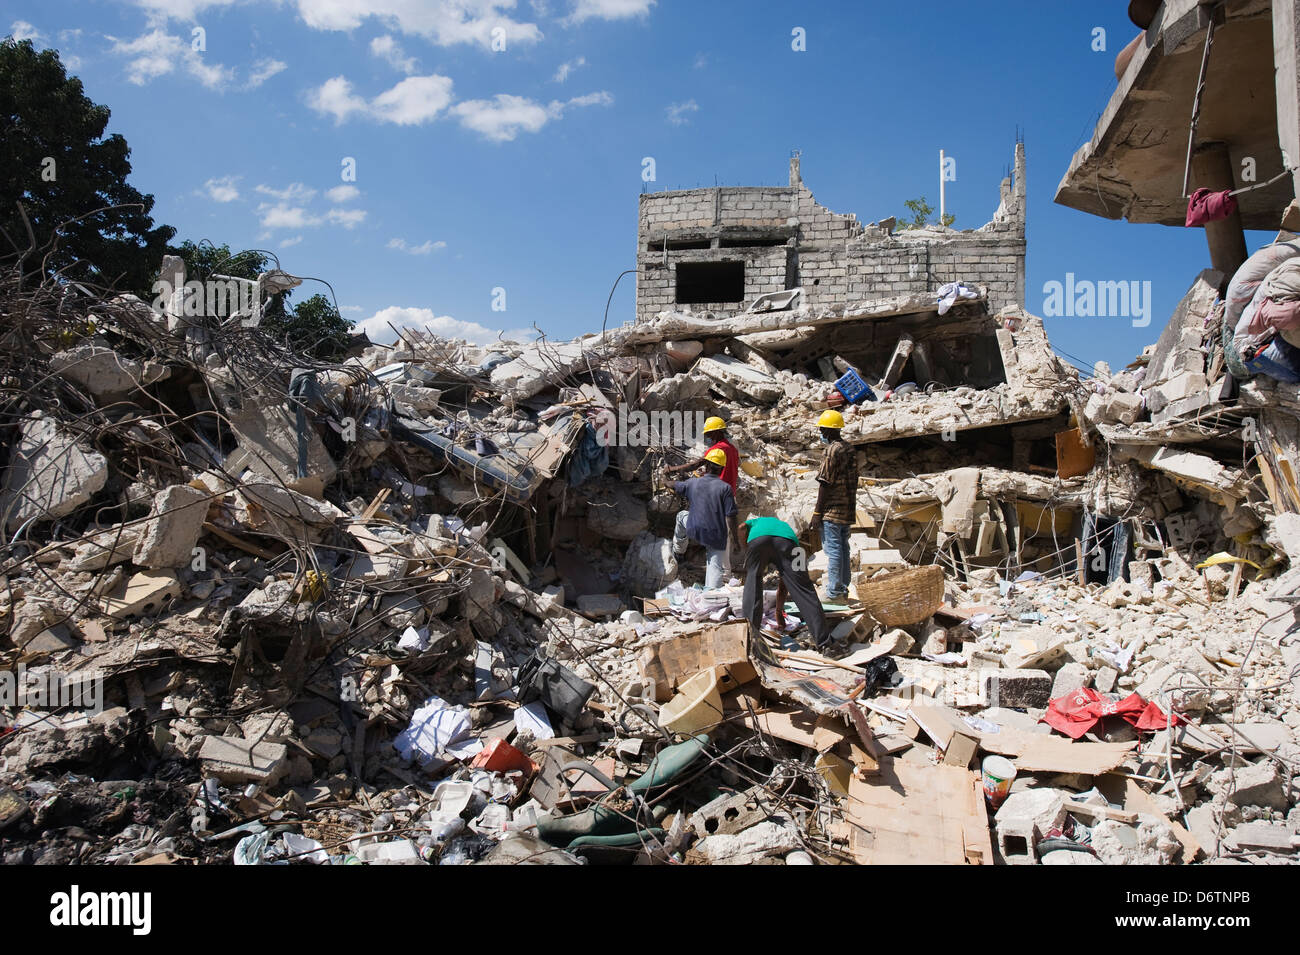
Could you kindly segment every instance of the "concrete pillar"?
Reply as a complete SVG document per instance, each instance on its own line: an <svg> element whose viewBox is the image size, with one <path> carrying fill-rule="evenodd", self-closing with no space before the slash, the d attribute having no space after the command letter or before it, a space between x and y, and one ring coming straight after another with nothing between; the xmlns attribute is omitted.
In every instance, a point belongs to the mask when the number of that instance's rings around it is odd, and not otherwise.
<svg viewBox="0 0 1300 955"><path fill-rule="evenodd" d="M1287 164L1300 164L1300 72L1297 65L1300 61L1300 0L1272 0L1272 12L1277 119L1279 143ZM1293 174L1294 195L1300 196L1300 170Z"/></svg>
<svg viewBox="0 0 1300 955"><path fill-rule="evenodd" d="M1247 257L1247 248L1240 214L1236 211L1228 218L1204 224L1204 228L1210 253L1212 268L1228 276L1232 276ZM1213 142L1198 145L1192 156L1191 189L1207 188L1213 191L1236 188L1231 157L1227 144Z"/></svg>

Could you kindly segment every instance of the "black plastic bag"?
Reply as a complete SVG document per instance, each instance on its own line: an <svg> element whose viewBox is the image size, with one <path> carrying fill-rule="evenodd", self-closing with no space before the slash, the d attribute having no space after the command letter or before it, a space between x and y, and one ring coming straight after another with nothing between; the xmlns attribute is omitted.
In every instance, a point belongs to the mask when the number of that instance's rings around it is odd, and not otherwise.
<svg viewBox="0 0 1300 955"><path fill-rule="evenodd" d="M575 673L544 654L541 650L537 650L519 669L516 681L519 703L540 699L551 712L570 724L574 723L595 690L595 686L582 679Z"/></svg>

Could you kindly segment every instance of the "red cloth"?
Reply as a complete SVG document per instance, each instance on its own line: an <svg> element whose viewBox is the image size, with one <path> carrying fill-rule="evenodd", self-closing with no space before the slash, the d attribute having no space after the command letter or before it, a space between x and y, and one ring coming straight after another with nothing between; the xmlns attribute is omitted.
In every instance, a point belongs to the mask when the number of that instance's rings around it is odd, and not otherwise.
<svg viewBox="0 0 1300 955"><path fill-rule="evenodd" d="M721 449L726 456L727 462L720 476L722 480L731 486L733 494L738 492L738 472L739 454L736 448L723 438L707 449L706 453L715 449Z"/></svg>
<svg viewBox="0 0 1300 955"><path fill-rule="evenodd" d="M1205 188L1199 188L1191 196L1187 210L1185 223L1187 227L1200 226L1210 222L1227 218L1237 210L1237 199L1226 189L1215 193Z"/></svg>
<svg viewBox="0 0 1300 955"><path fill-rule="evenodd" d="M1106 716L1119 715L1139 730L1148 731L1166 728L1169 724L1182 725L1185 721L1174 713L1170 721L1156 704L1144 701L1140 694L1134 693L1119 701L1112 701L1090 688L1083 688L1051 701L1041 721L1077 741Z"/></svg>

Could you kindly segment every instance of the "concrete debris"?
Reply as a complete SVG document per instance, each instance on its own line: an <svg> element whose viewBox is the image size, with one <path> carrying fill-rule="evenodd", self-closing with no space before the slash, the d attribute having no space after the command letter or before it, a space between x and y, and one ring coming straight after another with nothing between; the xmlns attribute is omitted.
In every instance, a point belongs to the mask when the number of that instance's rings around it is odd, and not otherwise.
<svg viewBox="0 0 1300 955"><path fill-rule="evenodd" d="M793 159L790 186L642 194L636 323L571 341L474 345L404 328L394 346L360 344L339 364L307 359L255 327L82 289L0 283L0 310L20 326L0 374L42 386L3 392L0 670L23 703L0 697L0 789L29 807L4 825L5 862L205 861L404 864L858 864L882 857L959 864L1162 864L1294 856L1300 709L1297 535L1300 403L1295 387L1261 377L1233 380L1221 347L1220 272L1201 273L1153 346L1128 368L1081 374L1055 357L1041 319L1024 311L1024 152L1019 146L994 219L979 230L907 230L833 213L813 200ZM674 490L725 432L719 451L739 520L774 517L788 566L761 576L729 529L673 551L680 499ZM836 410L859 478L845 502L847 595L822 605L827 641L815 645L807 616L831 583L831 558L818 541L820 414ZM1140 721L1103 716L1077 741L1049 727L1050 714L1097 693L1104 708L1139 696ZM939 287L952 281L970 290L940 313ZM273 816L276 827L215 837ZM96 687L91 706L67 699Z"/></svg>

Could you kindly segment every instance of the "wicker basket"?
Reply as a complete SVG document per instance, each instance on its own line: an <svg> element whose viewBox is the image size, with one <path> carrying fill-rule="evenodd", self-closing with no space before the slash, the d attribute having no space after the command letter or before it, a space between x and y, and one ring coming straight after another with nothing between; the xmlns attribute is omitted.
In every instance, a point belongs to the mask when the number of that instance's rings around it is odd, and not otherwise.
<svg viewBox="0 0 1300 955"><path fill-rule="evenodd" d="M869 580L859 580L857 587L859 598L871 616L886 626L896 627L917 624L929 618L943 604L944 588L944 575L941 567L937 564L894 571L885 576Z"/></svg>

